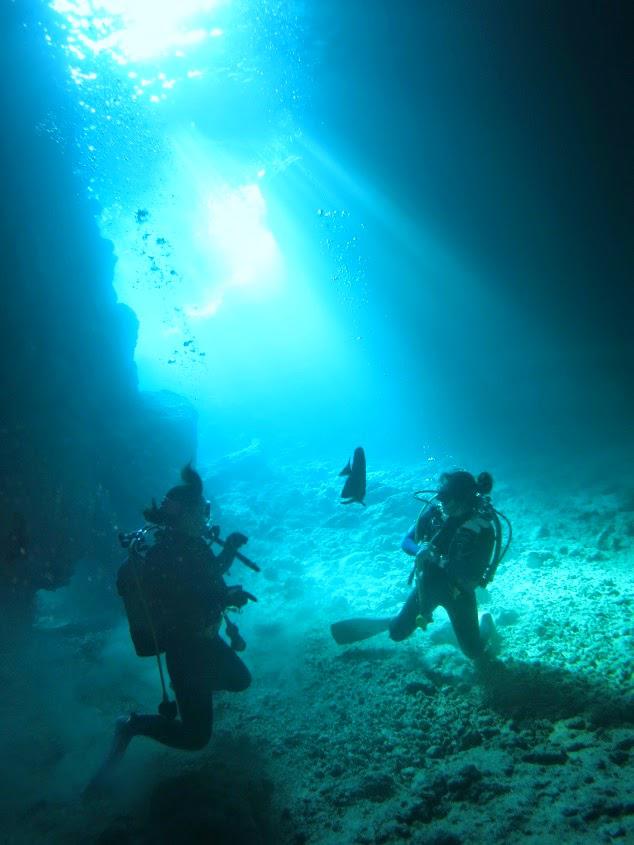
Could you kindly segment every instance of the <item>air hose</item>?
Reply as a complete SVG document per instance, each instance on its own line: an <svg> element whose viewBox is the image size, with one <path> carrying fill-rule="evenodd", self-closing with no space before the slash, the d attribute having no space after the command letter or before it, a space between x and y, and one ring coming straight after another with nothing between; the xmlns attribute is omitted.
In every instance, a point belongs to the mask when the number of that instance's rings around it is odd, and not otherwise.
<svg viewBox="0 0 634 845"><path fill-rule="evenodd" d="M492 581L499 565L505 556L512 540L512 525L506 515L496 509L488 501L487 503L489 512L494 525L495 541L493 553L490 561L483 575L480 586L485 587ZM504 520L508 528L508 538L502 550L502 526L500 521L500 517Z"/></svg>
<svg viewBox="0 0 634 845"><path fill-rule="evenodd" d="M480 583L481 588L487 586L493 579L499 565L505 556L512 540L512 524L506 515L492 506L489 497L482 497L486 505L486 510L493 523L495 536L494 547L491 559L486 568ZM428 489L414 491L414 498L429 506L439 491ZM508 528L508 538L502 549L502 527L500 517L504 520ZM415 571L415 566L408 580L408 584L412 582ZM432 499L422 498L425 494L432 494Z"/></svg>
<svg viewBox="0 0 634 845"><path fill-rule="evenodd" d="M148 626L152 634L162 690L162 700L158 708L159 714L169 719L174 719L177 714L177 704L169 698L165 681L163 668L156 631L146 599L143 590L135 561L135 557L141 557L140 553L135 546L144 538L145 531L134 538L130 546L130 553L129 558L131 565L141 604L144 610Z"/></svg>

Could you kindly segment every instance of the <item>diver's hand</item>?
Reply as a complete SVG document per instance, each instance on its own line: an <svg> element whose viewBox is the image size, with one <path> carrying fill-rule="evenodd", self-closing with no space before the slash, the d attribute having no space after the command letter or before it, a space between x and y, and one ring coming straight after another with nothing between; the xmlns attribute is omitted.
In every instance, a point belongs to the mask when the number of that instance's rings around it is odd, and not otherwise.
<svg viewBox="0 0 634 845"><path fill-rule="evenodd" d="M225 541L225 546L235 551L248 542L248 537L240 532L233 532L228 535Z"/></svg>
<svg viewBox="0 0 634 845"><path fill-rule="evenodd" d="M435 548L430 542L424 542L419 547L416 556L416 567L421 570L427 561L435 562L437 558L437 553Z"/></svg>
<svg viewBox="0 0 634 845"><path fill-rule="evenodd" d="M256 602L257 598L243 589L241 585L227 587L227 594L226 596L227 606L242 608L247 604L249 600Z"/></svg>

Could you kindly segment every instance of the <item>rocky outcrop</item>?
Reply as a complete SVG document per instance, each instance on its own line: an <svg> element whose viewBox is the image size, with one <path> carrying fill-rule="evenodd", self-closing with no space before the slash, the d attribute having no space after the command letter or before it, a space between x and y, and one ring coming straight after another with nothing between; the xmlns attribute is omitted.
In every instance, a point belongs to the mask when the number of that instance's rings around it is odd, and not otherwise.
<svg viewBox="0 0 634 845"><path fill-rule="evenodd" d="M0 312L0 364L4 397L0 414L0 601L21 618L26 617L36 588L54 589L68 581L78 559L106 559L111 555L115 521L131 522L150 493L161 495L152 485L172 485L178 464L192 458L195 451L195 413L178 399L178 414L174 415L175 401L139 396L133 358L138 322L132 310L117 302L112 283L115 260L112 244L101 237L96 220L96 209L84 191L71 137L62 144L50 129L52 112L68 110L68 93L55 83L57 73L40 33L25 25L10 3L0 21L3 48L0 64L3 79L16 81L1 88L0 107L5 129L0 138L0 168L4 178L0 202L0 267L4 287ZM73 133L73 120L66 117L66 131Z"/></svg>

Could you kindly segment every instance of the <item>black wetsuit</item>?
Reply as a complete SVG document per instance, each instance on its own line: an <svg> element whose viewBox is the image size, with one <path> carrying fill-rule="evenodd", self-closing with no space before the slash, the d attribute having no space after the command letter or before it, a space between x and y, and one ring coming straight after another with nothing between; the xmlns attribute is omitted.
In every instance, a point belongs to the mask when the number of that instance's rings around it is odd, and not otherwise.
<svg viewBox="0 0 634 845"><path fill-rule="evenodd" d="M163 623L160 634L161 645L164 649L167 667L178 706L179 719L171 720L160 715L132 715L131 728L134 735L148 736L165 745L180 749L193 750L204 748L211 736L213 721L212 693L217 690L242 691L250 685L251 677L248 669L239 657L215 631L220 623L222 612L229 603L229 590L222 577L232 562L234 553L227 545L217 557L202 538L191 537L168 530L159 532L145 556L144 569L148 604L152 607L161 606ZM125 589L120 580L119 590Z"/></svg>
<svg viewBox="0 0 634 845"><path fill-rule="evenodd" d="M495 540L494 527L485 510L477 510L462 517L445 517L438 506L432 505L424 509L408 535L418 543L429 541L431 552L424 561L417 583L400 611L390 622L389 632L392 639L398 641L405 639L415 630L419 614L428 622L437 606L446 608L460 647L466 657L477 658L483 653L484 644L480 635L475 590L490 559Z"/></svg>

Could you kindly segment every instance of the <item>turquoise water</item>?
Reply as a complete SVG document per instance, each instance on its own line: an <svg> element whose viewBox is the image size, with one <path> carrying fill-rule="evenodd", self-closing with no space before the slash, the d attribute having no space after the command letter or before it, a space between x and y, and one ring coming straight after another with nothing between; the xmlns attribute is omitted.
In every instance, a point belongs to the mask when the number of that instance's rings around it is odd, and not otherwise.
<svg viewBox="0 0 634 845"><path fill-rule="evenodd" d="M309 0L6 0L1 9L1 136L2 396L0 419L0 652L0 825L10 843L360 843L570 843L632 840L633 521L631 279L631 24L618 4L521 3ZM105 754L118 715L155 710L161 695L156 665L135 656L115 583L123 554L116 535L138 528L153 497L159 501L189 459L199 468L221 536L241 530L261 573L235 564L226 578L258 596L238 617L253 685L242 694L214 694L214 735L207 749L192 756L135 739L110 795L88 805L77 797ZM493 502L513 521L514 540L492 586L478 592L479 609L493 614L502 640L500 659L483 673L459 652L445 611L402 644L382 635L340 649L328 628L338 618L394 615L407 597L410 564L400 544L420 511L414 491L436 487L441 473L457 466L494 474ZM340 504L341 468L361 444L368 459L366 506Z"/></svg>
<svg viewBox="0 0 634 845"><path fill-rule="evenodd" d="M537 6L524 22L510 10L397 3L392 10L373 2L365 13L352 4L232 2L58 2L38 8L52 72L65 94L51 92L47 121L61 143L71 143L81 185L99 203L99 230L114 245L114 290L141 320L135 354L141 387L173 389L251 437L300 426L304 437L318 437L312 421L325 412L343 436L375 441L382 452L398 448L392 430L415 449L430 440L451 449L470 443L470 429L484 448L560 448L561 434L584 442L597 432L622 435L624 358L631 358L620 290L627 278L626 238L612 183L627 162L609 142L609 131L618 132L619 53L601 68L612 96L603 112L604 145L589 124L596 94L574 70L575 58L584 47L583 20L576 29ZM601 42L585 60L590 74L603 60ZM606 274L611 298L601 295Z"/></svg>

